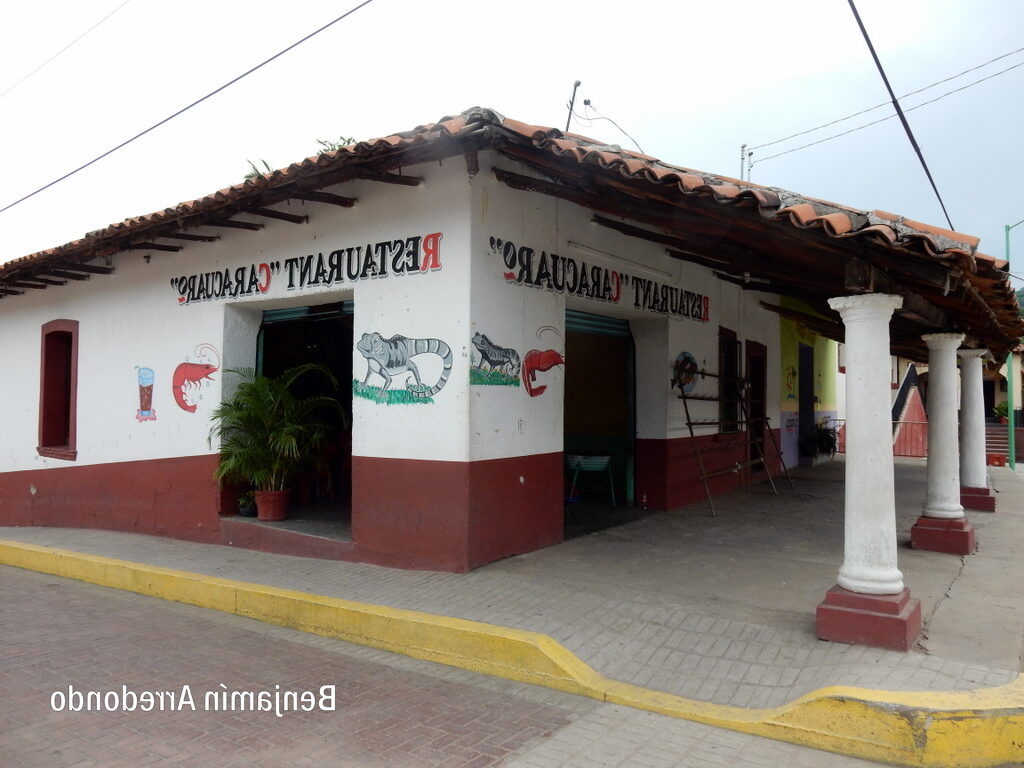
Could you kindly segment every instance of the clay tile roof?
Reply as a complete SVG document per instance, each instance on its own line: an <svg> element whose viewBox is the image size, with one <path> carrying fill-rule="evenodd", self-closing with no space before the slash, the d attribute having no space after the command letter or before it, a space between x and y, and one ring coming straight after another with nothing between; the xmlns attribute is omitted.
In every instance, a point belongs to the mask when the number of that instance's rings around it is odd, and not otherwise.
<svg viewBox="0 0 1024 768"><path fill-rule="evenodd" d="M644 225L620 224L636 236L674 245L680 253L705 252L724 265L719 277L762 271L783 288L821 304L823 313L830 313L821 296L848 292L843 282L844 265L853 257L864 259L879 269L880 280L897 276L900 286L919 294L944 313L951 325L964 328L1003 355L1024 332L1004 262L977 252L978 238L912 220L881 210L863 211L775 188L683 167L578 134L510 119L491 109L476 107L413 129L363 141L311 157L194 200L115 223L71 242L0 265L0 298L15 292L4 286L52 267L65 269L126 250L133 244L244 214L358 178L397 177L416 164L491 149L526 166L530 173L523 175L495 167L512 186L570 199L605 215ZM912 346L915 329L893 324ZM963 289L954 293L949 286L957 284Z"/></svg>

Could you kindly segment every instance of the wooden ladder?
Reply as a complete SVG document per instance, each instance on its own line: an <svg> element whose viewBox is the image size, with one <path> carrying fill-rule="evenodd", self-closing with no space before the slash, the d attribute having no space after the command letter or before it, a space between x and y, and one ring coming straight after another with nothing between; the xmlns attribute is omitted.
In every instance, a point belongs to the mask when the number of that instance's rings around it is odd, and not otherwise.
<svg viewBox="0 0 1024 768"><path fill-rule="evenodd" d="M712 515L717 515L708 481L711 478L740 471L745 468L759 464L763 466L774 494L778 495L778 490L766 460L764 449L765 435L767 435L791 489L795 487L784 461L780 448L766 416L754 420L750 419L748 403L749 380L739 377L726 377L702 370L695 375L736 382L737 399L725 398L719 395L688 395L683 384L681 371L673 382L674 386L678 386L683 404L688 429L698 466L701 479ZM735 447L738 445L752 445L756 456L747 460L734 463L731 467L707 473L703 458L704 453ZM739 410L735 419L722 420L720 411L719 418L712 420L693 420L689 407L689 401L711 401L721 403L737 403ZM718 426L720 433L723 422L736 427L737 439L708 448L698 448L693 426ZM759 422L762 426L761 437L751 435L750 426Z"/></svg>

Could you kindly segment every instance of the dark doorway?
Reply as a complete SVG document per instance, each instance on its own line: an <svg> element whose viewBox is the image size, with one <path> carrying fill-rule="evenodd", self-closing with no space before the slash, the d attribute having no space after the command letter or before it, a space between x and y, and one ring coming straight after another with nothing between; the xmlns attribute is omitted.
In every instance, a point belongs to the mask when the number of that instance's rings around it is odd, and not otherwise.
<svg viewBox="0 0 1024 768"><path fill-rule="evenodd" d="M765 442L766 438L767 364L767 348L759 342L746 341L746 367L749 386L747 395L748 399L749 419L748 430L750 445L748 453L748 460L754 460L766 456ZM763 463L751 464L751 474L763 473L767 470Z"/></svg>
<svg viewBox="0 0 1024 768"><path fill-rule="evenodd" d="M993 411L995 404L996 383L994 379L984 379L983 384L984 412L986 418L994 420Z"/></svg>
<svg viewBox="0 0 1024 768"><path fill-rule="evenodd" d="M635 432L634 345L627 321L567 310L566 319L565 360L564 450L567 459L565 483L566 491L565 537L569 538L635 519L631 506L633 499L633 440ZM606 456L608 466L599 468ZM586 461L581 461L572 457L585 457ZM571 487L575 476L576 488Z"/></svg>
<svg viewBox="0 0 1024 768"><path fill-rule="evenodd" d="M741 346L734 331L719 327L719 394L720 398L719 410L720 431L724 433L740 431L741 427L739 400L741 396L740 378L741 374Z"/></svg>
<svg viewBox="0 0 1024 768"><path fill-rule="evenodd" d="M353 320L352 301L315 306L265 311L258 339L257 370L264 375L276 376L288 369L302 364L315 363L326 367L339 382L335 391L324 377L312 374L305 375L296 381L295 391L301 398L328 394L341 402L346 424L351 425L352 407L351 385L352 377ZM349 531L351 502L351 429L343 427L339 419L333 426L331 438L322 455L323 469L302 478L293 490L288 521L280 526L328 536L339 525L343 531Z"/></svg>
<svg viewBox="0 0 1024 768"><path fill-rule="evenodd" d="M812 464L817 452L817 443L815 433L814 360L814 351L813 347L801 344L799 348L799 405L798 438L800 465Z"/></svg>

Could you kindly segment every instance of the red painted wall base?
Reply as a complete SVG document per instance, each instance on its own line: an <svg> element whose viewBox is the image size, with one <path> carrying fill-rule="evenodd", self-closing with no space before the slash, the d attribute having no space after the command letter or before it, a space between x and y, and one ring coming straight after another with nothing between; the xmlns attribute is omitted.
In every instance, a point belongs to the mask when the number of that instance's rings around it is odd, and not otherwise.
<svg viewBox="0 0 1024 768"><path fill-rule="evenodd" d="M99 528L166 536L204 542L217 542L220 538L218 512L221 494L212 476L220 457L216 455L197 456L91 465L80 465L0 473L0 525Z"/></svg>
<svg viewBox="0 0 1024 768"><path fill-rule="evenodd" d="M836 585L827 592L824 601L817 606L816 615L817 636L822 640L906 651L914 646L921 631L922 615L919 599L911 598L908 588L896 595L869 595L852 592Z"/></svg>
<svg viewBox="0 0 1024 768"><path fill-rule="evenodd" d="M357 558L366 562L402 568L463 572L511 555L527 552L561 542L563 534L563 460L561 452L474 462L427 461L353 456L352 532Z"/></svg>
<svg viewBox="0 0 1024 768"><path fill-rule="evenodd" d="M961 495L960 500L961 505L966 509L977 511L992 512L996 512L996 494L989 488L977 488L961 486L960 491Z"/></svg>
<svg viewBox="0 0 1024 768"><path fill-rule="evenodd" d="M745 432L699 436L695 438L651 439L636 439L635 499L641 499L646 494L648 507L657 510L671 510L706 499L694 447L700 450L706 474L729 468L747 460L749 450ZM732 489L766 478L765 472L748 467L734 473L723 474L707 480L713 497ZM777 453L773 451L771 441L765 440L765 450L768 469L774 477L781 472ZM774 428L776 444L780 444L780 431Z"/></svg>
<svg viewBox="0 0 1024 768"><path fill-rule="evenodd" d="M975 528L966 518L946 519L920 516L911 528L911 545L915 549L958 555L972 554L976 549Z"/></svg>

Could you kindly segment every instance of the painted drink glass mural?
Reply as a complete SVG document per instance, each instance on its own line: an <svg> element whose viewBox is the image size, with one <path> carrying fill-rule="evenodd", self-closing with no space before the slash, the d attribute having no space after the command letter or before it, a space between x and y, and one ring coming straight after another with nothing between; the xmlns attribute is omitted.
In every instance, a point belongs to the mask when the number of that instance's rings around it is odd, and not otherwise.
<svg viewBox="0 0 1024 768"><path fill-rule="evenodd" d="M155 372L149 367L136 367L139 395L139 407L136 414L136 418L139 422L156 420L156 411L152 408L153 390L155 379Z"/></svg>

